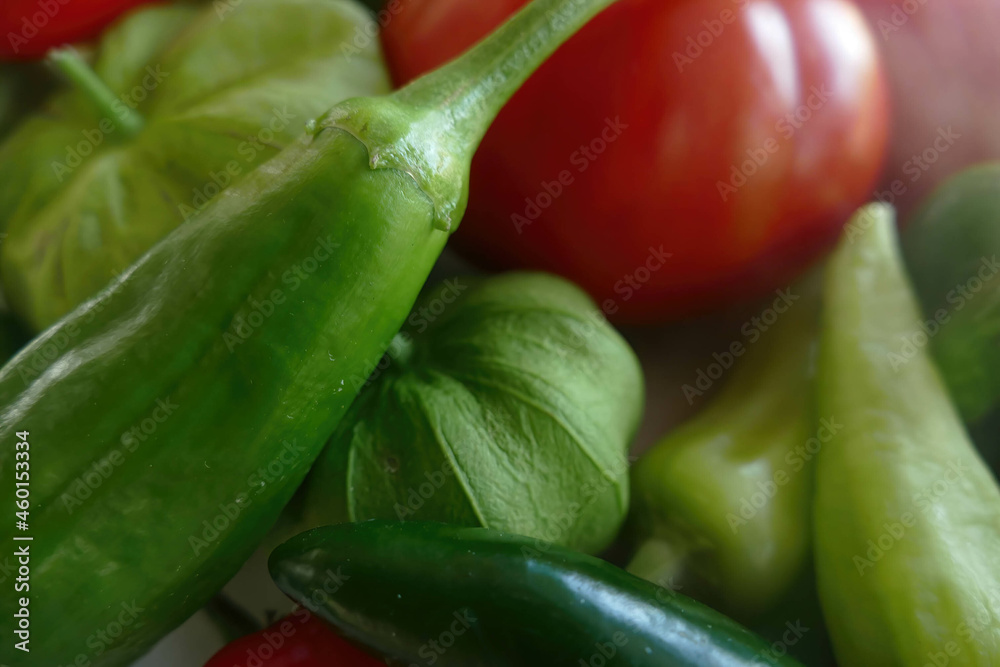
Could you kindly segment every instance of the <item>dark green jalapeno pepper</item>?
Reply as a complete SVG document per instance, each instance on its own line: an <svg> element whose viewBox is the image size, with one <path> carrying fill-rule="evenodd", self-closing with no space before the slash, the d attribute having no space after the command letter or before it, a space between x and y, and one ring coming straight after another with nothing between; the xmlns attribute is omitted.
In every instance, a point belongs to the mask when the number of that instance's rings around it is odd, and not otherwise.
<svg viewBox="0 0 1000 667"><path fill-rule="evenodd" d="M464 211L471 154L500 107L549 52L612 0L537 0L465 56L388 97L346 101L309 126L308 134L250 173L155 246L100 293L45 331L0 371L0 507L15 507L15 475L30 483L23 527L6 520L0 527L0 543L10 545L14 536L30 536L30 654L20 651L8 637L0 645L0 663L125 665L201 606L237 570L267 532L355 396L349 379L373 366L401 326L433 264ZM21 597L0 596L0 615L9 620L26 608Z"/></svg>
<svg viewBox="0 0 1000 667"><path fill-rule="evenodd" d="M522 665L636 667L724 667L800 664L788 657L777 657L762 639L719 613L677 593L642 580L600 559L536 540L485 529L424 522L372 521L314 529L293 538L273 551L268 565L277 584L288 594L333 624L345 637L375 650L393 665L434 664L444 667L510 667Z"/></svg>

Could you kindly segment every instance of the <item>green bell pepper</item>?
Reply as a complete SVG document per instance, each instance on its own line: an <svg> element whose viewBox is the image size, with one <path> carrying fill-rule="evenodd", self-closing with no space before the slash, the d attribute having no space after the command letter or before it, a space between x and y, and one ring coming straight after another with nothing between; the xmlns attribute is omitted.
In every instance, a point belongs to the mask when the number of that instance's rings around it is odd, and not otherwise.
<svg viewBox="0 0 1000 667"><path fill-rule="evenodd" d="M427 290L313 468L302 488L303 528L374 518L441 521L519 533L595 553L607 547L618 531L628 506L628 446L640 422L643 403L643 380L637 357L584 292L566 280L545 274L515 273L486 279L458 278ZM352 382L366 383L361 375Z"/></svg>
<svg viewBox="0 0 1000 667"><path fill-rule="evenodd" d="M30 485L22 527L11 520L0 525L0 543L11 545L13 536L30 536L30 596L0 596L0 615L8 619L30 608L29 645L33 664L125 665L204 604L239 568L267 532L357 394L348 381L372 367L405 320L431 268L463 213L472 153L501 106L555 47L613 0L537 0L463 57L385 98L355 98L337 106L309 128L307 134L235 184L190 221L174 230L99 294L47 329L0 371L0 507L15 508L15 478ZM9 638L0 644L0 662L20 662L25 655Z"/></svg>
<svg viewBox="0 0 1000 667"><path fill-rule="evenodd" d="M658 667L725 667L799 664L788 657L778 658L764 641L728 618L684 596L651 584L599 559L535 540L490 530L434 523L371 521L316 529L293 538L273 551L268 566L280 589L334 625L345 637L375 650L395 665L434 664L444 667L507 667L512 665Z"/></svg>
<svg viewBox="0 0 1000 667"><path fill-rule="evenodd" d="M302 135L307 122L349 97L387 93L391 86L376 39L355 46L356 30L372 23L371 15L352 0L242 0L238 3L214 2L199 7L175 3L139 9L108 30L97 47L92 70L71 52L59 51L51 59L74 86L54 96L39 113L29 118L0 146L0 230L9 234L0 249L0 272L14 312L39 331L94 295L166 234Z"/></svg>
<svg viewBox="0 0 1000 667"><path fill-rule="evenodd" d="M832 426L823 426L819 435L814 427L810 362L818 325L819 290L804 286L788 290L799 299L736 363L730 379L708 407L667 436L637 462L632 471L632 530L639 546L629 570L652 581L674 581L692 596L745 620L772 609L809 565L813 456L816 445Z"/></svg>
<svg viewBox="0 0 1000 667"><path fill-rule="evenodd" d="M1000 488L973 447L926 348L919 350L901 365L894 358L899 342L921 330L919 308L903 268L891 207L873 204L857 212L829 263L824 292L824 307L817 385L819 414L833 416L843 427L817 455L814 517L816 566L821 601L840 665L955 665L982 667L1000 664L1000 573L995 562L1000 551Z"/></svg>

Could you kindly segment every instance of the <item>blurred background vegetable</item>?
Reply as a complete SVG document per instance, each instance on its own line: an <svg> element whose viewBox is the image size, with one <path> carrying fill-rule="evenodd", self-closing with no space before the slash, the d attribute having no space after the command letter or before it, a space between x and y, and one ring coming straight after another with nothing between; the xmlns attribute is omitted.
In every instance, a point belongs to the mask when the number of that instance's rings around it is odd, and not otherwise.
<svg viewBox="0 0 1000 667"><path fill-rule="evenodd" d="M643 382L638 360L624 339L610 326L587 295L563 279L542 274L509 274L486 279L456 278L426 290L382 362L313 467L302 488L302 528L369 519L441 521L469 526L482 526L547 540L593 554L608 546L617 533L628 507L628 447L642 417ZM359 387L368 377L354 378Z"/></svg>
<svg viewBox="0 0 1000 667"><path fill-rule="evenodd" d="M0 7L0 59L35 59L44 56L51 48L96 37L104 27L121 14L132 8L151 0L3 0Z"/></svg>
<svg viewBox="0 0 1000 667"><path fill-rule="evenodd" d="M620 0L565 45L532 78L503 111L475 156L468 214L455 240L461 249L487 266L540 268L563 275L583 286L618 321L652 321L678 318L784 286L829 247L849 213L870 195L884 158L888 113L882 73L874 40L859 10L847 0L705 1ZM395 82L401 84L457 55L522 5L526 0L408 0L384 28L383 41Z"/></svg>
<svg viewBox="0 0 1000 667"><path fill-rule="evenodd" d="M90 70L69 52L57 60L74 89L55 95L44 107L44 113L30 116L0 147L0 229L8 234L0 250L0 275L13 310L36 331L42 329L95 293L171 230L203 209L209 201L302 134L305 123L347 97L385 93L390 86L376 39L351 51L341 47L353 44L356 29L370 24L370 14L355 3L344 0L245 0L226 7L221 19L215 6L158 5L131 14L104 34Z"/></svg>
<svg viewBox="0 0 1000 667"><path fill-rule="evenodd" d="M899 341L894 360L900 366L931 348L956 406L969 426L981 452L995 470L1000 472L1000 438L997 420L1000 416L1000 163L993 162L969 168L944 182L916 209L903 237L903 247L908 268L923 308L923 318L918 329Z"/></svg>
<svg viewBox="0 0 1000 667"><path fill-rule="evenodd" d="M1000 4L994 0L858 0L870 23L885 61L892 100L892 139L883 180L875 194L881 200L898 206L904 227L915 205L940 182L964 167L986 159L1000 159L1000 40Z"/></svg>

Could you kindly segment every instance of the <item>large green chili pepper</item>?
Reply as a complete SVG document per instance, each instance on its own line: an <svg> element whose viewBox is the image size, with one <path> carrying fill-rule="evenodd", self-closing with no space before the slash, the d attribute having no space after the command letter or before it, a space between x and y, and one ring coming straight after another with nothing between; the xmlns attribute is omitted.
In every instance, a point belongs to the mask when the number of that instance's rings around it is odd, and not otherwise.
<svg viewBox="0 0 1000 667"><path fill-rule="evenodd" d="M989 163L965 170L939 186L923 203L913 217L903 237L903 248L908 267L923 308L922 326L908 338L900 340L894 353L894 362L904 365L918 350L928 347L932 350L941 373L964 419L982 438L977 441L985 457L1000 471L1000 445L994 423L982 423L989 415L995 423L1000 406L1000 163Z"/></svg>
<svg viewBox="0 0 1000 667"><path fill-rule="evenodd" d="M376 650L395 665L434 664L444 667L509 667L515 665L657 667L729 667L759 665L798 665L794 659L777 657L763 640L728 618L688 598L638 578L602 560L539 541L480 528L465 528L442 523L372 521L313 529L290 540L274 551L268 564L273 577L282 590L335 625L344 636Z"/></svg>
<svg viewBox="0 0 1000 667"><path fill-rule="evenodd" d="M640 546L629 570L652 581L673 580L692 595L742 618L754 617L771 609L807 567L810 543L809 512L812 489L812 462L819 437L813 424L810 367L818 320L818 289L794 287L789 291L796 299L754 346L744 347L722 392L706 409L667 436L635 464L632 473L632 525ZM824 438L835 424L822 428Z"/></svg>
<svg viewBox="0 0 1000 667"><path fill-rule="evenodd" d="M310 126L310 133L228 189L201 213L175 230L99 294L48 329L0 371L0 507L15 507L15 448L22 433L30 449L30 510L20 531L11 519L0 525L0 544L12 545L12 536L31 536L30 654L19 652L9 637L0 644L0 661L13 663L119 665L127 663L202 605L237 570L266 533L356 395L350 380L373 366L405 319L430 269L464 210L471 156L494 115L536 66L578 27L613 0L537 0L462 58L386 98L347 100ZM9 620L21 609L20 597L0 596L0 615Z"/></svg>
<svg viewBox="0 0 1000 667"><path fill-rule="evenodd" d="M816 564L821 601L841 665L889 666L954 665L983 667L1000 665L1000 489L971 444L926 348L919 350L902 364L893 359L900 342L921 329L919 309L902 266L891 208L872 204L855 215L830 263L825 286L822 337L817 381L819 414L832 416L843 427L819 453L816 467L817 495L815 506Z"/></svg>

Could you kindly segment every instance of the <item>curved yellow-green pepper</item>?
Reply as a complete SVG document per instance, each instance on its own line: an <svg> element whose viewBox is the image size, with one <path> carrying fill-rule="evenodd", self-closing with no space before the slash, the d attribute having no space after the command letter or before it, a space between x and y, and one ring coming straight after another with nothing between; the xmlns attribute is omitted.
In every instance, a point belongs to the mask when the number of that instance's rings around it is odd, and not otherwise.
<svg viewBox="0 0 1000 667"><path fill-rule="evenodd" d="M899 364L893 356L900 343L921 328L919 309L902 265L891 208L872 204L856 213L829 265L825 284L822 335L817 384L819 414L833 416L844 427L819 453L814 514L817 577L822 604L840 665L919 667L926 665L994 667L1000 663L1000 490L971 443L926 348Z"/></svg>

